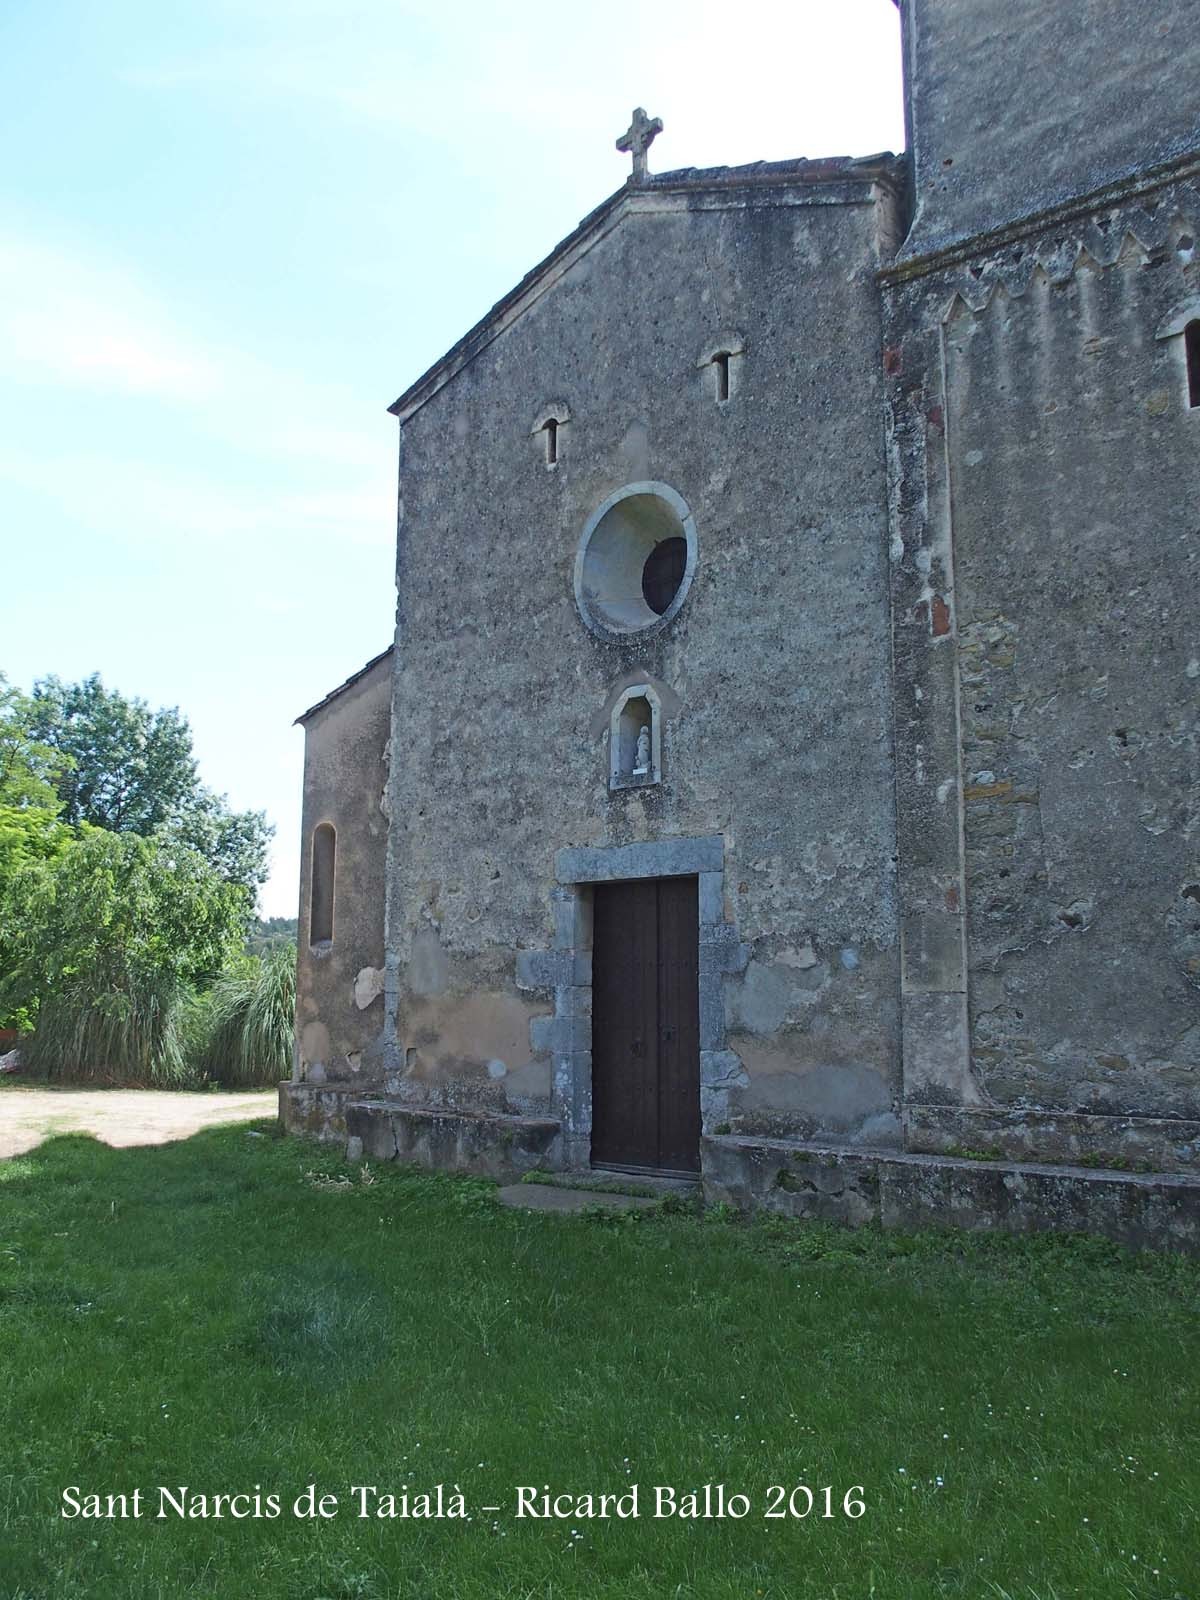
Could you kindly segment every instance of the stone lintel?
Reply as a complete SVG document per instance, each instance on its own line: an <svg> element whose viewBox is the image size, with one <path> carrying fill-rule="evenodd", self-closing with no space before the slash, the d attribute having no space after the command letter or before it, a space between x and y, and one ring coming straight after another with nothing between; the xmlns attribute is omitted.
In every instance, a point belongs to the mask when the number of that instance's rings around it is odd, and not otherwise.
<svg viewBox="0 0 1200 1600"><path fill-rule="evenodd" d="M559 850L555 857L555 875L560 884L590 883L637 879L723 873L724 839L718 836L670 839L612 847L570 847Z"/></svg>

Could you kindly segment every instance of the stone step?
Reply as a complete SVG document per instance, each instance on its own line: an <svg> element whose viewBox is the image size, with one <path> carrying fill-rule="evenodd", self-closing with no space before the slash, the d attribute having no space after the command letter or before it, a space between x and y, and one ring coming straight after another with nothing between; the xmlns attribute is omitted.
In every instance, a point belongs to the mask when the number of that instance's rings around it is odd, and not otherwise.
<svg viewBox="0 0 1200 1600"><path fill-rule="evenodd" d="M570 1171L553 1174L556 1185L563 1188L622 1194L644 1197L649 1194L659 1198L672 1194L686 1198L699 1194L701 1187L699 1173L694 1178L600 1168L581 1171Z"/></svg>
<svg viewBox="0 0 1200 1600"><path fill-rule="evenodd" d="M657 1197L636 1196L604 1190L586 1189L543 1184L518 1183L499 1188L497 1198L505 1206L533 1211L547 1211L561 1213L578 1213L589 1209L628 1210L651 1208L658 1204Z"/></svg>

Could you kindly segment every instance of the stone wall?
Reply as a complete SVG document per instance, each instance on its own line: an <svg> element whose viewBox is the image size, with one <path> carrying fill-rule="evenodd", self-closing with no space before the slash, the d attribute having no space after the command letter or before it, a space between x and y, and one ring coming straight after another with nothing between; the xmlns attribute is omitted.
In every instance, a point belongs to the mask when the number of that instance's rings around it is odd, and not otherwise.
<svg viewBox="0 0 1200 1600"><path fill-rule="evenodd" d="M403 420L398 614L389 927L397 1045L388 1087L411 1100L537 1114L555 1108L556 1044L588 1029L586 1013L556 1017L554 983L516 985L520 953L584 948L556 942L555 916L587 911L558 902L557 852L716 836L723 842L722 900L711 921L745 956L724 978L724 1046L732 1054L720 1120L765 1131L898 1141L899 1077L884 466L879 427L877 264L896 226L887 171L832 164L822 175L669 174L629 194L531 286L515 311L463 342L473 352L439 383L427 379L397 409ZM572 579L581 532L594 510L624 483L668 484L693 516L699 557L687 602L668 628L620 644L591 633L577 611ZM661 785L609 790L608 716L624 685L652 683L663 706ZM720 402L706 356L730 349L730 399ZM554 465L536 428L550 411L561 417Z"/></svg>
<svg viewBox="0 0 1200 1600"><path fill-rule="evenodd" d="M1200 1152L1200 776L1196 629L1200 409L1190 408L1181 326L1197 294L1195 251L1200 203L1189 168L1173 182L1133 183L1120 201L918 272L899 267L889 277L884 361L890 383L898 784L905 927L905 1069L910 1145L988 1144L1019 1155L1091 1154L1188 1167Z"/></svg>
<svg viewBox="0 0 1200 1600"><path fill-rule="evenodd" d="M1200 120L1194 87L1200 67L1200 36L1192 9L1176 0L901 0L909 148L915 155L916 222L903 250L907 256L925 255L961 239L982 235L1151 169L1200 145Z"/></svg>
<svg viewBox="0 0 1200 1600"><path fill-rule="evenodd" d="M387 819L381 807L387 778L386 747L390 731L391 652L305 717L305 767L298 944L296 1082L361 1085L379 1081L383 1063L384 903ZM312 913L314 834L321 824L336 830L332 939L313 938Z"/></svg>
<svg viewBox="0 0 1200 1600"><path fill-rule="evenodd" d="M1200 1255L1200 1178L1194 1175L1142 1174L1043 1164L981 1161L747 1138L707 1137L703 1142L704 1199L746 1211L765 1211L799 1220L905 1230L949 1227L980 1233L1092 1233L1133 1248L1167 1249Z"/></svg>
<svg viewBox="0 0 1200 1600"><path fill-rule="evenodd" d="M590 1148L592 899L598 882L684 873L697 875L702 1158L709 1197L843 1220L1097 1229L1136 1244L1160 1237L1195 1249L1200 1138L1200 649L1197 645L1200 340L1189 378L1184 328L1200 318L1200 139L1192 90L1200 47L1186 8L1165 0L902 0L911 159L780 163L660 175L619 190L399 400L401 473L389 840L378 804L390 674L375 668L309 716L297 1083L285 1097L289 1125L339 1139L360 1122L382 1154L478 1169L587 1164ZM654 491L684 537L687 595L639 634L605 628L602 605L628 608L620 544L582 556L581 540L622 498ZM339 827L339 925L327 949L305 945L313 827L325 819ZM1078 1162L1175 1173L1157 1177L1044 1166ZM648 722L641 780L622 764Z"/></svg>

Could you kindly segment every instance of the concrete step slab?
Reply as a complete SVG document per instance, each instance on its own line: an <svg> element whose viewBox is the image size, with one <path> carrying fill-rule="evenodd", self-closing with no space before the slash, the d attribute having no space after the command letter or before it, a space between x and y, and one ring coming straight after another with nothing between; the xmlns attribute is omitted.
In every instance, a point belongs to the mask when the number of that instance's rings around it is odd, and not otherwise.
<svg viewBox="0 0 1200 1600"><path fill-rule="evenodd" d="M555 1174L556 1187L622 1194L644 1197L648 1194L658 1197L673 1196L688 1198L699 1194L701 1189L699 1174L694 1179L636 1172L624 1172L613 1169L597 1168L581 1172L564 1172Z"/></svg>
<svg viewBox="0 0 1200 1600"><path fill-rule="evenodd" d="M649 1208L659 1204L656 1198L629 1195L599 1190L588 1190L547 1185L518 1183L499 1188L497 1195L500 1203L513 1208L569 1214L597 1208L609 1210L628 1210Z"/></svg>

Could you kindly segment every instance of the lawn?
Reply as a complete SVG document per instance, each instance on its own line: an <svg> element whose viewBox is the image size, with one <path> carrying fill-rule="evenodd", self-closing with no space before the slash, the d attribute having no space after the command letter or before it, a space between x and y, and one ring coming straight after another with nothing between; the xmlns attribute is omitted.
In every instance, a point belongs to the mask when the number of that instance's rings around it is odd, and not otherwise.
<svg viewBox="0 0 1200 1600"><path fill-rule="evenodd" d="M254 1600L568 1600L574 1597L857 1600L952 1596L1048 1600L1199 1596L1200 1264L1080 1240L878 1235L659 1210L628 1216L524 1214L499 1208L485 1182L381 1167L365 1182L333 1152L276 1137L262 1125L213 1130L171 1146L114 1150L82 1136L63 1137L0 1165L0 1593L5 1599ZM519 1519L516 1490L626 1494L638 1485L638 1519ZM354 1485L413 1495L459 1488L470 1520L361 1517ZM708 1483L748 1498L746 1517L654 1518L656 1485L683 1495ZM201 1495L278 1495L279 1517L158 1516L160 1485L192 1511ZM142 1493L140 1519L63 1518L63 1489L75 1496ZM333 1518L295 1517L292 1505L308 1485L338 1501ZM807 1517L763 1514L798 1484L816 1496Z"/></svg>

